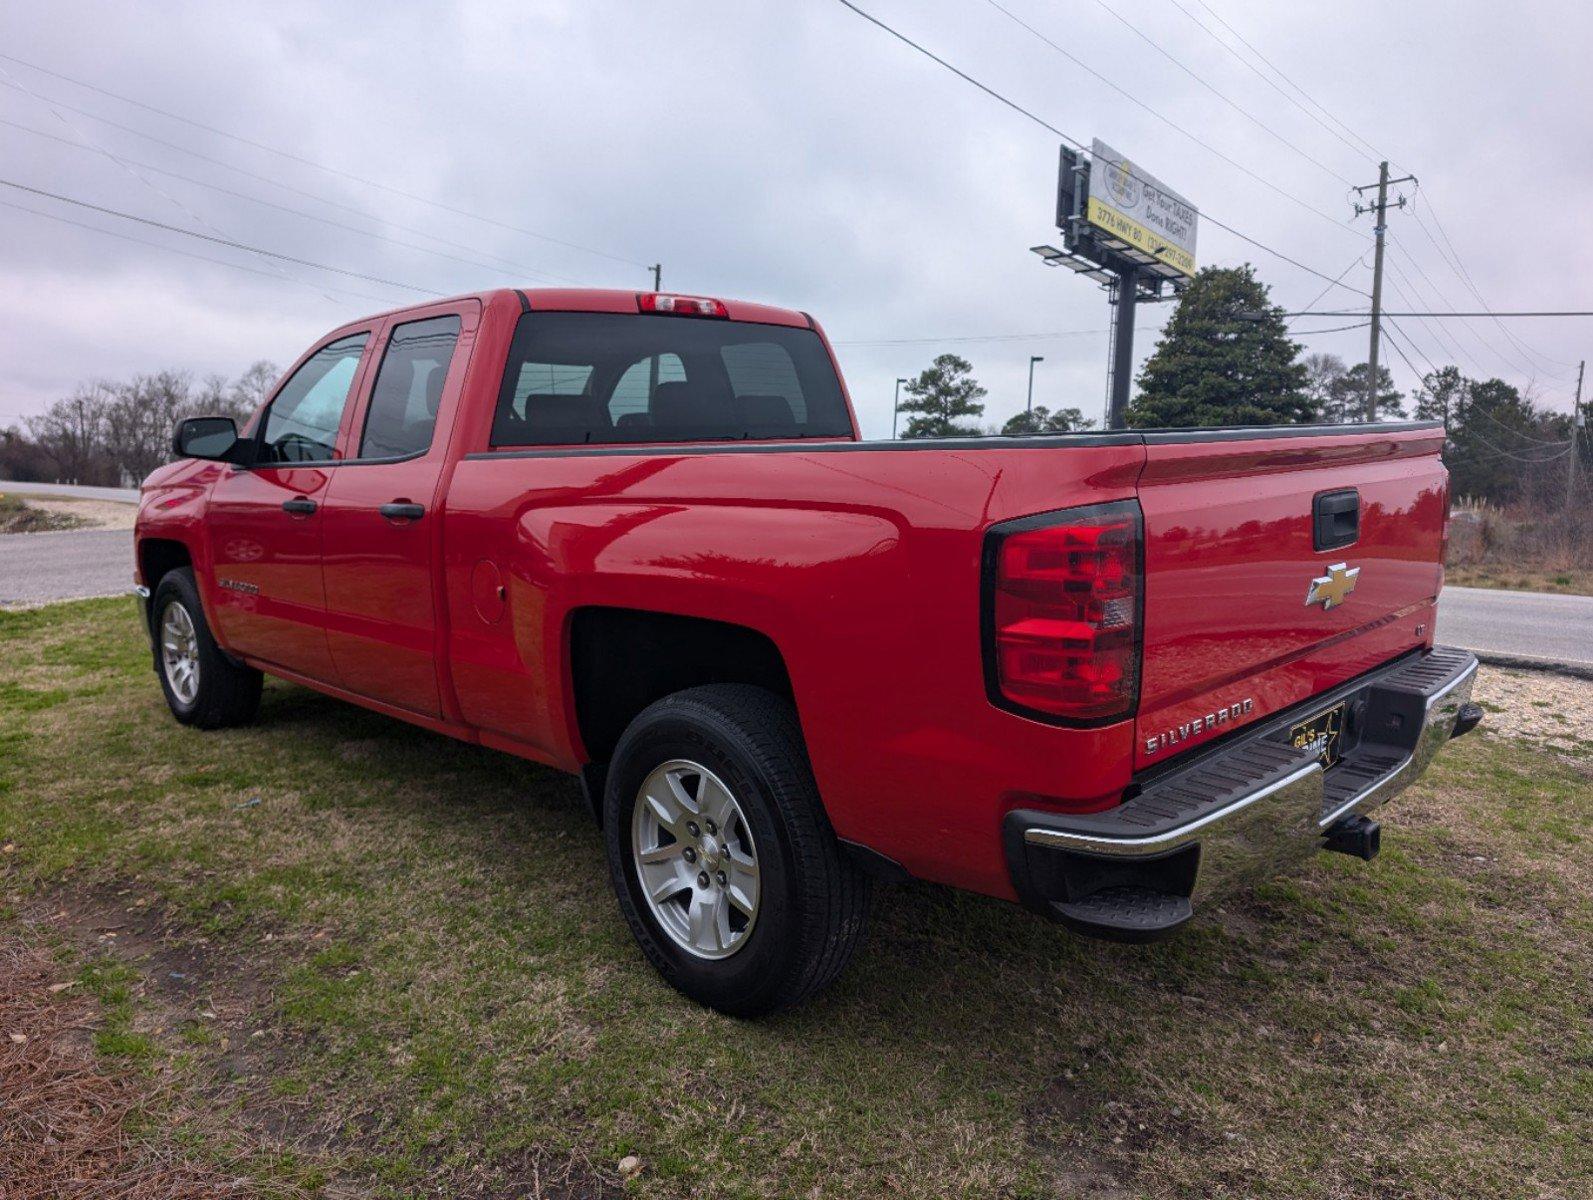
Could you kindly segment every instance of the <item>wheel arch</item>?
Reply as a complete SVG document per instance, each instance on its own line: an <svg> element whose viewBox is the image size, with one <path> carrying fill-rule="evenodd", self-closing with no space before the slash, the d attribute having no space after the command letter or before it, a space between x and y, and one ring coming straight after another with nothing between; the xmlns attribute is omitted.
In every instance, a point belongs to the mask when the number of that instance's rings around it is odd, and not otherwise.
<svg viewBox="0 0 1593 1200"><path fill-rule="evenodd" d="M772 638L750 626L659 611L589 605L572 611L569 627L570 692L576 725L589 762L582 768L582 782L595 817L601 820L601 798L607 763L623 731L640 712L659 699L687 688L716 683L741 683L761 687L795 706L794 690L784 656Z"/></svg>

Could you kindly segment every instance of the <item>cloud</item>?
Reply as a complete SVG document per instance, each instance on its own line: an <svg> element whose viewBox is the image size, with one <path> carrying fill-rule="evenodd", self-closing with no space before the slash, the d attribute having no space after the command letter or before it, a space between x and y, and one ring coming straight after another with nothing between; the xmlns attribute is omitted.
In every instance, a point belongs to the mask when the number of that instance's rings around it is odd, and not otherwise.
<svg viewBox="0 0 1593 1200"><path fill-rule="evenodd" d="M868 434L887 432L893 379L919 371L940 347L882 340L1106 329L1105 296L1083 281L1042 268L1026 247L1051 239L1056 139L835 4L492 3L224 6L202 4L9 6L0 22L6 53L290 154L274 154L2 60L0 119L72 141L85 137L120 159L0 124L4 177L163 222L442 292L537 281L532 272L604 286L647 286L646 264L662 261L666 287L766 300L814 312L836 342ZM1212 6L1333 113L1422 180L1413 208L1392 217L1390 306L1475 308L1475 298L1447 264L1447 234L1479 289L1495 307L1582 306L1590 236L1569 198L1587 192L1589 83L1573 57L1593 32L1593 15L1574 5L1549 18L1427 2L1337 5L1329 22L1317 10ZM1305 210L1350 218L1346 183L1374 179L1377 166L1225 51L1172 3L1057 6L1010 0L1011 11L1173 120L1297 199L1270 191L1083 71L986 4L862 0L866 7L1077 137L1103 136L1223 221L1334 275L1368 247L1365 217L1352 228ZM82 379L170 367L235 372L261 356L286 364L326 328L420 295L279 263L1 189L0 199L156 244L148 246L0 206L0 420L39 409ZM1491 321L1400 323L1420 355L1537 385L1562 409L1586 322L1522 322L1510 328L1524 351ZM987 418L996 422L1023 405L1028 355L1043 354L1035 401L1101 412L1107 344L1095 336L954 343L991 390ZM1202 262L1254 262L1280 302L1300 306L1321 291L1320 282L1207 224L1200 233ZM1253 117L1245 116L1114 19L1111 7ZM1363 333L1314 338L1310 348L1364 356ZM1142 310L1138 348L1147 353L1166 310ZM1290 150L1261 123L1306 149L1321 167ZM1408 389L1415 377L1396 356L1395 377Z"/></svg>

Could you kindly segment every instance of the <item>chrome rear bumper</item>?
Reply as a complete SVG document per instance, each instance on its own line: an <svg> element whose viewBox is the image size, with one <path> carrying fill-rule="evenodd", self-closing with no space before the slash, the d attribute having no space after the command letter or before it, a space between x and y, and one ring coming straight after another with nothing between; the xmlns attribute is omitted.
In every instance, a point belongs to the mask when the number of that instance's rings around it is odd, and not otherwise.
<svg viewBox="0 0 1593 1200"><path fill-rule="evenodd" d="M1322 849L1330 828L1376 809L1418 779L1451 736L1471 693L1478 662L1469 652L1441 648L1388 666L1257 727L1148 781L1137 795L1107 813L1076 815L1020 810L1007 815L1003 832L1015 886L1027 905L1085 931L1133 941L1161 936L1189 919L1193 904L1285 871ZM1353 741L1341 761L1325 771L1312 755L1289 744L1286 733L1293 723L1342 702L1353 718Z"/></svg>

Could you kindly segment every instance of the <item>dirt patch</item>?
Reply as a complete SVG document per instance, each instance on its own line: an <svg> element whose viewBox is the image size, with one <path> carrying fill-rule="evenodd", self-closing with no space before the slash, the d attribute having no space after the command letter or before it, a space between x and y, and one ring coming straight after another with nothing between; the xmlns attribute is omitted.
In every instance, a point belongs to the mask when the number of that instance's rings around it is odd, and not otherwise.
<svg viewBox="0 0 1593 1200"><path fill-rule="evenodd" d="M0 534L15 534L58 531L83 527L85 523L82 517L36 504L25 502L19 497L0 493Z"/></svg>
<svg viewBox="0 0 1593 1200"><path fill-rule="evenodd" d="M123 885L65 885L24 906L20 922L32 939L65 943L78 959L127 968L131 973L124 1033L155 1046L149 1062L167 1061L160 1071L189 1101L211 1114L228 1113L225 1140L273 1161L287 1156L314 1166L315 1194L361 1196L378 1183L357 1164L381 1153L384 1111L406 1102L402 1095L365 1095L357 1106L329 1106L311 1097L277 1095L270 1087L297 1059L315 1051L316 1035L286 1026L274 983L334 939L331 930L232 925L224 911L211 914L227 931L212 938L192 916L173 910L135 880ZM528 1150L462 1163L429 1154L432 1194L479 1200L539 1199L606 1200L623 1194L610 1175L586 1158ZM293 1184L276 1180L262 1193L256 1181L238 1190L91 1191L81 1194L137 1200L198 1197L300 1194ZM74 981L57 993L78 1001L77 1015L66 1021L87 1061L95 1062L94 1034L107 1024ZM12 1178L6 1150L15 1123L6 1106L10 1093L0 1087L0 1181ZM0 1192L0 1200L79 1195L47 1186L56 1176L42 1175L35 1191ZM0 1038L13 1028L4 997L13 991L0 964ZM17 1160L15 1177L35 1187L31 1163ZM138 1077L145 1102L162 1100L162 1090L149 1093L147 1075ZM189 1064L176 1075L169 1064L178 1054Z"/></svg>
<svg viewBox="0 0 1593 1200"><path fill-rule="evenodd" d="M27 501L29 507L71 522L59 528L133 529L137 514L137 506L131 503L105 500L53 498L30 496Z"/></svg>
<svg viewBox="0 0 1593 1200"><path fill-rule="evenodd" d="M170 1106L172 1098L136 1074L107 1071L96 1058L88 1033L96 1024L96 1007L41 949L11 944L0 949L0 1174L7 1200L59 1200L66 1197L114 1198L121 1200L209 1200L213 1197L251 1198L261 1194L247 1178L180 1153L161 1132L192 1120L192 1114Z"/></svg>

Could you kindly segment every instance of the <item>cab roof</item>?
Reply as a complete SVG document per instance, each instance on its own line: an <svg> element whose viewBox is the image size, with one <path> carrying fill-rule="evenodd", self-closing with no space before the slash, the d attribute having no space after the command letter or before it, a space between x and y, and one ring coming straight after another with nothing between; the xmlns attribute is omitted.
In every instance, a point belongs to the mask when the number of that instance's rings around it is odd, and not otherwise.
<svg viewBox="0 0 1593 1200"><path fill-rule="evenodd" d="M509 300L528 311L552 311L637 314L641 311L639 298L651 291L589 288L501 288L424 301L373 314L361 320L375 319L465 299L477 299L484 305ZM816 325L808 315L799 311L747 301L711 296L723 303L729 320L807 328L812 328ZM673 292L663 291L657 295L701 296L700 293Z"/></svg>

